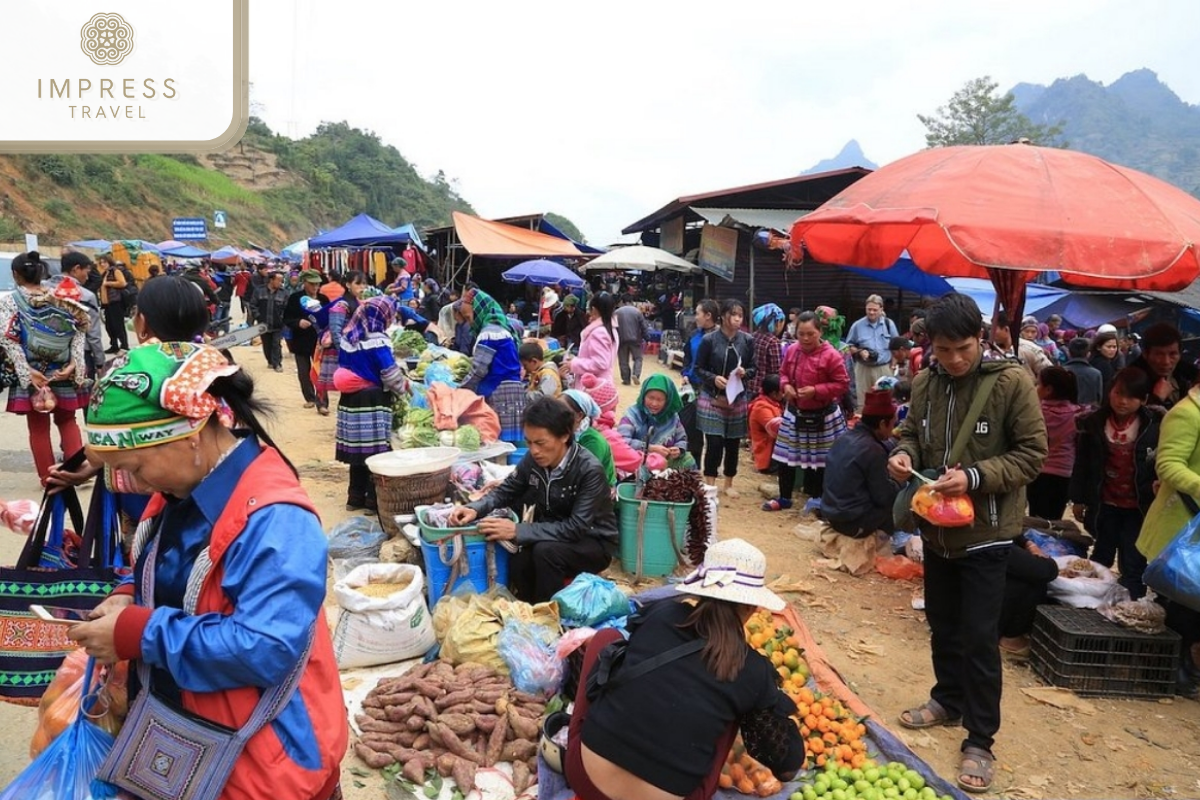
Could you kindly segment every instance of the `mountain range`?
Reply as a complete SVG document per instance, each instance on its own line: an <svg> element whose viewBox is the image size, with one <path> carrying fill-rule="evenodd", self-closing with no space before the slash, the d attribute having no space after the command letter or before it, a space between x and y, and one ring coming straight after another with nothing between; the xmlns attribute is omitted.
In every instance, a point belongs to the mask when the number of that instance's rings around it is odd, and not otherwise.
<svg viewBox="0 0 1200 800"><path fill-rule="evenodd" d="M1056 80L1048 86L1025 83L1018 84L1011 89L1017 109L1038 124L1053 124L1063 120L1063 136L1069 148L1093 154L1109 161L1147 172L1200 197L1200 107L1185 102L1160 80L1154 71L1145 68L1125 73L1107 87L1082 75Z"/></svg>

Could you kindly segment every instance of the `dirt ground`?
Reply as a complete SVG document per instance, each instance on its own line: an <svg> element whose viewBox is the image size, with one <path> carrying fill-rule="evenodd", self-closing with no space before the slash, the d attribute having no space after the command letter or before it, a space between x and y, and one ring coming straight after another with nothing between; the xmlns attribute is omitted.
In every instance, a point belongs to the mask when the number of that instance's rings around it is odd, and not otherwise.
<svg viewBox="0 0 1200 800"><path fill-rule="evenodd" d="M861 579L827 569L813 543L799 535L818 525L794 510L772 514L760 511L762 477L751 472L746 451L735 485L741 497L721 497L718 518L719 537L745 537L768 556L768 583L785 574L798 590L787 594L846 683L938 773L953 780L962 730L942 728L911 732L894 723L900 711L924 700L932 681L926 623L910 604L919 584L892 581L876 573ZM1026 665L1004 664L1003 724L995 748L999 767L991 796L1010 798L1200 798L1200 703L1180 699L1155 701L1089 698L1068 709L1053 708L1026 695L1022 690L1044 686ZM239 347L234 355L256 378L260 391L275 404L272 434L301 471L304 484L321 513L326 531L349 514L344 510L346 470L333 460L334 416L322 417L302 406L293 363L287 360L281 375L267 370L258 348ZM27 452L22 422L5 414L0 431L0 497L36 496ZM6 784L27 762L27 744L37 716L29 709L0 704L0 785ZM384 796L382 780L350 754L343 763L343 787L349 800L373 800ZM0 557L11 564L20 542L11 534L0 534ZM636 387L619 386L622 409L636 398ZM644 375L658 369L679 377L648 358Z"/></svg>

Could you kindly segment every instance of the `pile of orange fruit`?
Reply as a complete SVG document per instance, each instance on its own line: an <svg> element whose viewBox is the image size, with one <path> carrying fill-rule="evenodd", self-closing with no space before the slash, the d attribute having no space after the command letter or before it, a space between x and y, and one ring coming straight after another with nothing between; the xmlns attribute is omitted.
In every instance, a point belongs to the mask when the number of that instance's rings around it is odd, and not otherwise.
<svg viewBox="0 0 1200 800"><path fill-rule="evenodd" d="M805 741L807 754L806 767L824 766L831 761L838 767L861 768L867 763L866 728L862 721L858 719L835 698L807 687L810 672L797 635L782 619L760 609L747 621L745 628L748 644L773 662L779 676L782 690L797 704L796 722Z"/></svg>

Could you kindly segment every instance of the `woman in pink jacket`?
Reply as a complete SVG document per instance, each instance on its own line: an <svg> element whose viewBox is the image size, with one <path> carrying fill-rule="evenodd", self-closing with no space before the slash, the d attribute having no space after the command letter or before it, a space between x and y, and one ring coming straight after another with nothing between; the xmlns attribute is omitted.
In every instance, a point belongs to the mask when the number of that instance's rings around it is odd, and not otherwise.
<svg viewBox="0 0 1200 800"><path fill-rule="evenodd" d="M588 306L589 324L583 329L578 355L570 359L568 363L570 373L574 378L574 386L580 386L584 375L591 374L600 382L613 383L613 368L617 342L617 337L612 325L613 307L613 299L609 293L603 292L593 296Z"/></svg>
<svg viewBox="0 0 1200 800"><path fill-rule="evenodd" d="M1043 369L1037 380L1040 403L1047 430L1049 453L1040 473L1026 489L1030 516L1053 521L1063 519L1069 494L1070 482L1076 458L1076 419L1082 409L1077 404L1077 384L1075 374L1063 367L1055 366Z"/></svg>
<svg viewBox="0 0 1200 800"><path fill-rule="evenodd" d="M791 507L797 468L804 469L803 490L809 498L821 498L826 457L834 441L848 429L839 402L850 386L844 357L822 337L818 319L812 312L803 312L797 319L796 327L798 343L789 348L782 364L780 381L786 405L772 457L779 467L780 496L763 504L763 510L776 511Z"/></svg>

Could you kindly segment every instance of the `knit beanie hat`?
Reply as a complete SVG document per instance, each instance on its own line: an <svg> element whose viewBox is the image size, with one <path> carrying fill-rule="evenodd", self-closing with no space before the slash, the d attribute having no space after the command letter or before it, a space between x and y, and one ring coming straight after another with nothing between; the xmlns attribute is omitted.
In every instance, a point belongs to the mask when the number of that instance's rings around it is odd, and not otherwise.
<svg viewBox="0 0 1200 800"><path fill-rule="evenodd" d="M602 411L610 411L615 409L618 401L618 395L614 384L610 381L603 381L592 374L588 373L582 376L581 385L597 404Z"/></svg>
<svg viewBox="0 0 1200 800"><path fill-rule="evenodd" d="M236 373L240 367L230 364L220 351L209 346L183 342L161 343L145 344L132 350L98 381L86 415L87 444L97 450L108 451L125 450L158 445L184 438L201 429L223 404L207 390L213 380Z"/></svg>

